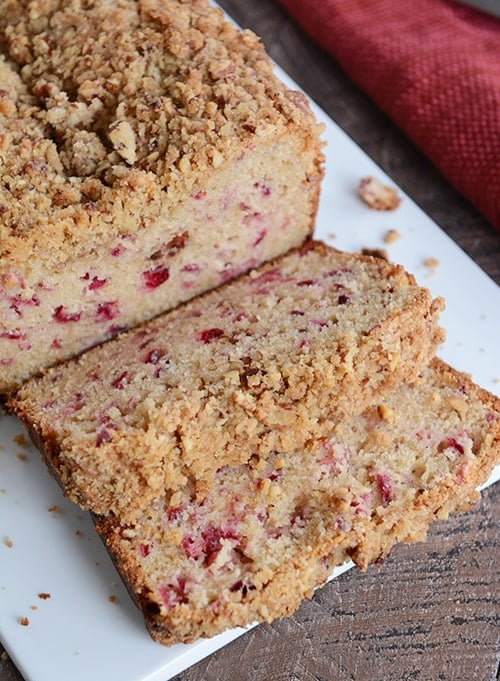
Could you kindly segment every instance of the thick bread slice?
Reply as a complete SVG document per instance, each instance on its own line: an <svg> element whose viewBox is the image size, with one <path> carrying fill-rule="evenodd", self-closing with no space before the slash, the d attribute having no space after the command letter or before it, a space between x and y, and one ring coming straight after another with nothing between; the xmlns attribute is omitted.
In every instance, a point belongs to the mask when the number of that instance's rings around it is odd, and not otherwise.
<svg viewBox="0 0 500 681"><path fill-rule="evenodd" d="M220 468L207 495L197 499L191 487L152 502L135 524L111 515L95 519L97 527L144 618L152 637L167 645L219 633L225 629L288 615L328 577L332 568L351 558L362 568L384 557L396 542L422 541L432 520L466 508L477 496L475 488L485 480L500 457L500 400L474 385L470 380L436 359L411 389L403 383L382 402L340 425L330 434L294 452L274 452L265 458L253 457L248 465Z"/></svg>
<svg viewBox="0 0 500 681"><path fill-rule="evenodd" d="M327 433L345 414L356 414L403 379L411 381L430 360L443 336L437 322L443 300L436 300L400 267L380 259L339 252L317 241L257 269L67 363L52 368L43 377L30 380L10 399L9 406L25 423L70 498L98 513L113 511L133 517L159 495L181 487L194 477L200 494L218 468L247 462L253 454L262 455L274 451L289 451Z"/></svg>

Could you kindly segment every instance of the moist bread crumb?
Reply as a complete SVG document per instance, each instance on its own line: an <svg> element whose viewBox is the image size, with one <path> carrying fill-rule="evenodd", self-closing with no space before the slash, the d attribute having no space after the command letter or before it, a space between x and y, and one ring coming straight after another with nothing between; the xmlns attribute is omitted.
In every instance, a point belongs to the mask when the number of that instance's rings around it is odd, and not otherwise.
<svg viewBox="0 0 500 681"><path fill-rule="evenodd" d="M77 353L303 243L312 233L323 169L321 133L304 96L287 89L273 74L272 65L255 34L240 31L224 20L222 12L203 0L124 0L120 2L75 0L70 3L0 0L0 395L44 368Z"/></svg>
<svg viewBox="0 0 500 681"><path fill-rule="evenodd" d="M343 421L341 434L333 432L295 451L275 452L238 467L221 467L203 497L197 497L189 485L173 498L167 495L154 500L135 523L125 523L121 516L95 517L97 528L143 616L153 639L166 645L214 635L229 627L244 626L289 615L327 579L333 568L351 559L363 570L372 562L379 565L395 543L423 541L431 521L468 508L478 497L476 487L486 479L500 457L500 400L474 385L467 377L454 371L439 360L434 360L411 387L401 383L381 404L370 407L362 415ZM450 407L456 399L464 403L460 410ZM384 418L390 409L394 418Z"/></svg>
<svg viewBox="0 0 500 681"><path fill-rule="evenodd" d="M383 184L377 179L373 177L365 177L360 180L358 188L359 195L366 204L371 208L375 210L391 211L396 209L399 205L401 200L394 188Z"/></svg>
<svg viewBox="0 0 500 681"><path fill-rule="evenodd" d="M180 307L69 362L50 369L42 378L28 380L9 401L7 406L23 420L69 498L101 514L112 510L133 517L156 496L182 487L192 478L200 495L219 467L247 462L252 455L262 456L276 450L286 452L326 433L342 418L359 412L404 380L413 380L434 355L444 335L437 323L443 300L435 299L400 267L372 257L344 253L314 241Z"/></svg>
<svg viewBox="0 0 500 681"><path fill-rule="evenodd" d="M384 243L389 244L393 243L401 238L402 235L396 230L394 229L390 229L385 234L383 239Z"/></svg>

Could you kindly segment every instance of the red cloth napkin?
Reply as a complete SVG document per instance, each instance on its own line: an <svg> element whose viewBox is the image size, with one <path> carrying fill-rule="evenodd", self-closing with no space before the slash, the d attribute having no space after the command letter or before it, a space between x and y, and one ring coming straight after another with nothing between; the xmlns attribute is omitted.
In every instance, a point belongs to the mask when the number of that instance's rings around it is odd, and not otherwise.
<svg viewBox="0 0 500 681"><path fill-rule="evenodd" d="M279 0L302 28L337 60L345 70L410 137L458 190L469 200L500 230L500 20L449 0L415 0L411 3L400 0Z"/></svg>

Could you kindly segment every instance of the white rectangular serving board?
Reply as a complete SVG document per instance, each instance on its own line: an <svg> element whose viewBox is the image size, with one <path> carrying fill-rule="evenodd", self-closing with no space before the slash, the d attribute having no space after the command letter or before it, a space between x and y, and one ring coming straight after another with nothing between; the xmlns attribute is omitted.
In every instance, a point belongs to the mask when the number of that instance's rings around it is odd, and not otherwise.
<svg viewBox="0 0 500 681"><path fill-rule="evenodd" d="M210 640L166 648L152 641L96 533L89 516L63 498L55 482L49 477L34 447L12 439L24 432L20 422L0 414L0 640L27 681L88 681L95 678L107 681L166 681L245 632L239 628ZM439 355L459 370L469 372L478 384L499 395L500 386L500 289L400 190L402 201L398 209L389 213L370 210L357 196L359 178L370 175L396 186L324 113L314 106L317 118L325 124L327 166L315 236L343 250L358 251L363 247L387 249L390 259L405 266L419 282L447 300L447 308L441 319L448 338ZM382 243L387 230L396 229L402 237L390 245ZM428 257L440 260L435 268L426 267L423 263ZM486 484L494 483L500 476L499 466ZM291 87L297 87L278 69L279 76ZM20 625L23 617L29 618L29 626ZM351 565L334 572L333 578ZM40 599L39 594L50 594L50 598Z"/></svg>

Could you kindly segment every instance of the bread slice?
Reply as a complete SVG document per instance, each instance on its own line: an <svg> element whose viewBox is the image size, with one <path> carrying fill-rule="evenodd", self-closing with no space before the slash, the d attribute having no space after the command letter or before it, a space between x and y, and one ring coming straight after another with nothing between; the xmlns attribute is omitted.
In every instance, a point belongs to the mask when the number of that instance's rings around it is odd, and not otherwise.
<svg viewBox="0 0 500 681"><path fill-rule="evenodd" d="M278 81L260 42L251 32L236 30L205 0L125 0L119 3L75 0L70 3L36 2L2 2L0 30L0 395L43 368L77 353L299 245L312 233L324 165L320 130L303 95L291 91Z"/></svg>
<svg viewBox="0 0 500 681"><path fill-rule="evenodd" d="M207 494L198 499L190 487L153 501L136 523L127 523L112 514L96 519L97 529L109 550L154 639L166 645L216 634L229 627L243 626L291 614L328 576L333 568L351 558L363 569L386 556L396 542L422 541L432 520L466 508L477 496L476 487L485 480L500 457L500 400L477 387L467 378L436 359L411 388L403 383L382 402L340 425L327 436L309 443L306 448L253 457L249 464L219 469Z"/></svg>
<svg viewBox="0 0 500 681"><path fill-rule="evenodd" d="M265 455L274 450L289 451L327 433L346 414L356 414L403 379L412 380L430 360L443 336L437 322L442 305L401 268L379 259L343 253L316 241L247 274L99 347L24 384L7 404L24 421L69 498L100 513L112 510L132 518L160 494L180 488L192 477L201 493L219 467L247 462L252 455Z"/></svg>

